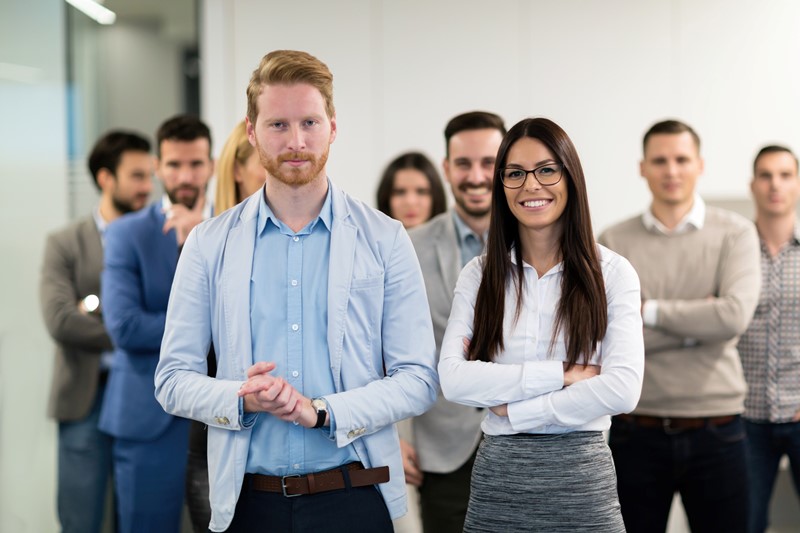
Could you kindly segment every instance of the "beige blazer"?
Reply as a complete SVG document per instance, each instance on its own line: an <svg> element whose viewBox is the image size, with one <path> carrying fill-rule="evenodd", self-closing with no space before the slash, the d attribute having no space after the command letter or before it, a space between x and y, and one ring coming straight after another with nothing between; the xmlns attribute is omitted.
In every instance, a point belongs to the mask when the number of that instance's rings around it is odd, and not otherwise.
<svg viewBox="0 0 800 533"><path fill-rule="evenodd" d="M96 394L100 369L100 355L104 351L113 349L107 334L100 315L79 313L77 305L80 300L91 294L100 295L100 274L103 267L103 251L102 242L93 217L88 216L48 236L45 250L40 282L40 301L46 328L56 344L55 361L48 410L49 415L59 421L70 421L82 419L90 412Z"/></svg>
<svg viewBox="0 0 800 533"><path fill-rule="evenodd" d="M483 410L446 401L439 390L437 401L429 411L413 419L413 437L420 464L423 471L439 473L453 472L465 463L476 449L481 437L480 424L484 416ZM437 363L445 330L451 309L455 287L461 268L461 255L452 210L437 216L424 225L413 229L409 233L418 257L424 278L434 331L436 346Z"/></svg>

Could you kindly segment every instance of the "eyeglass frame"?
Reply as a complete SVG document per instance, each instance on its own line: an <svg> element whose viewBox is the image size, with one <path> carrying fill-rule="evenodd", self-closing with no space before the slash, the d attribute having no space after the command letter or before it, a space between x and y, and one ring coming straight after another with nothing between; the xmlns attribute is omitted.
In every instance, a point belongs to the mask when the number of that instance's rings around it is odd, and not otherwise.
<svg viewBox="0 0 800 533"><path fill-rule="evenodd" d="M546 187L554 186L561 182L564 176L565 165L562 163L547 163L530 170L514 167L505 167L498 170L497 172L503 186L509 189L518 189L523 187L527 181L527 177L529 174L533 174L534 178L541 186ZM560 175L558 180L553 183L549 184L542 183L537 176L537 171L546 167L552 167L554 166L560 167L558 171ZM504 178L505 171L510 169L525 172L525 178L521 180L519 185L515 187L507 185Z"/></svg>

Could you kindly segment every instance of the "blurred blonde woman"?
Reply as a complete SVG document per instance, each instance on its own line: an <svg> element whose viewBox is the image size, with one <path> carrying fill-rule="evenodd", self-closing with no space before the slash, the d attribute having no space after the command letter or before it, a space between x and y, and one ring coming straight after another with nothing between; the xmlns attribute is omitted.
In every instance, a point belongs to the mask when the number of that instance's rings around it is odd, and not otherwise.
<svg viewBox="0 0 800 533"><path fill-rule="evenodd" d="M222 152L217 162L217 182L214 215L221 213L242 201L263 186L266 178L266 172L259 160L258 154L248 139L245 122L241 121L236 126L224 145Z"/></svg>

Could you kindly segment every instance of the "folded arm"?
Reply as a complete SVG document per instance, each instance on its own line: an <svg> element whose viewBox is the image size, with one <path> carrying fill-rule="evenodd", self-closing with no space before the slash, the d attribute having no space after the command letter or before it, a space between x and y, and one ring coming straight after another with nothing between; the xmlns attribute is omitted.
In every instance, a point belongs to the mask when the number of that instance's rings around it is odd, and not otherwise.
<svg viewBox="0 0 800 533"><path fill-rule="evenodd" d="M519 364L499 364L491 362L466 360L464 341L472 339L475 301L482 274L481 262L476 258L466 266L459 277L455 291L451 313L442 343L442 347L438 366L443 394L447 400L462 404L479 407L491 407L525 399L562 388L564 384L564 369L561 361L532 361Z"/></svg>
<svg viewBox="0 0 800 533"><path fill-rule="evenodd" d="M644 366L644 351L640 310L641 304L639 281L634 269L627 261L621 260L616 267L616 272L610 272L606 278L606 291L608 303L608 326L601 348L601 372L598 376L583 380L561 390L509 404L508 415L512 427L517 431L530 431L542 426L555 425L566 427L578 427L602 416L632 411L638 402L641 391Z"/></svg>
<svg viewBox="0 0 800 533"><path fill-rule="evenodd" d="M99 352L113 349L111 342L100 316L81 312L79 306L80 295L74 285L75 274L74 269L74 259L56 236L51 236L47 239L40 281L40 302L46 328L55 341L65 346L90 351Z"/></svg>
<svg viewBox="0 0 800 533"><path fill-rule="evenodd" d="M657 319L655 327L669 334L685 338L691 338L701 342L723 342L734 338L744 332L750 321L757 305L761 282L758 234L753 227L747 227L738 233L727 237L719 262L717 278L719 282L718 294L692 300L657 300Z"/></svg>

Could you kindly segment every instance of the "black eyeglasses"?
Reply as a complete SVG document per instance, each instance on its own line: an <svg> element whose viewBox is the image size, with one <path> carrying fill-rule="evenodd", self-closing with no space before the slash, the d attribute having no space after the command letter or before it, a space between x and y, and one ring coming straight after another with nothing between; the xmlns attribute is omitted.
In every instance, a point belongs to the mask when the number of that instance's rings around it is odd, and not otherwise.
<svg viewBox="0 0 800 533"><path fill-rule="evenodd" d="M559 163L550 163L531 170L527 170L519 168L504 168L499 171L502 182L505 187L513 189L519 188L523 186L527 178L527 174L533 174L538 183L544 186L552 186L557 184L563 178L563 173L564 165Z"/></svg>

